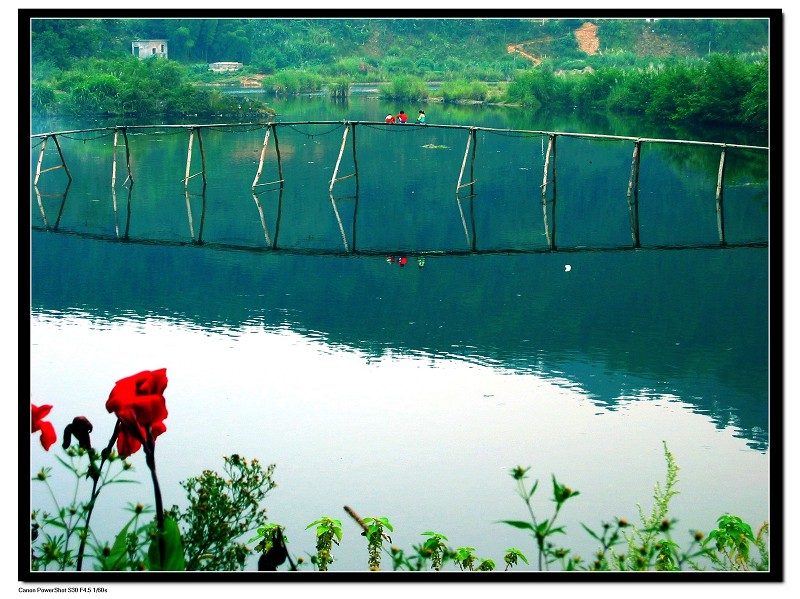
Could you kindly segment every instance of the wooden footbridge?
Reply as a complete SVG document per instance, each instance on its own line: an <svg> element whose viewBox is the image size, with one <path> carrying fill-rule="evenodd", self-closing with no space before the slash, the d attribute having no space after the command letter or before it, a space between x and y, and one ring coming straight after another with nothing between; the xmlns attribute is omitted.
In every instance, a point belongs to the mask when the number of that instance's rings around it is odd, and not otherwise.
<svg viewBox="0 0 800 599"><path fill-rule="evenodd" d="M201 177L205 189L207 165L202 133L205 129L236 128L261 128L265 130L258 166L252 182L253 194L260 187L270 185L284 186L278 131L282 128L304 125L343 126L343 132L340 147L329 184L329 191L332 201L335 184L345 179L354 178L358 189L358 164L356 154L356 131L359 126L395 128L400 127L419 127L463 130L467 135L463 158L458 176L454 178L454 191L457 197L462 190L475 185L474 171L478 132L494 132L540 136L548 141L544 161L540 194L547 245L550 250L556 250L555 236L556 232L555 211L557 178L556 157L557 139L566 137L602 140L619 140L632 142L632 154L627 189L627 199L632 245L636 248L640 247L639 226L639 182L642 144L675 144L717 147L720 151L715 198L719 244L725 247L724 196L724 184L726 153L730 147L768 153L769 147L701 141L662 139L580 133L489 128L460 125L434 124L390 124L379 122L345 120L341 121L315 121L215 124L117 126L33 134L31 139L41 144L33 184L37 191L40 177L47 172L63 169L71 183L72 177L58 137L93 132L113 133L113 154L110 178L111 189L116 188L120 142L124 147L126 177L122 185L133 186L134 180L128 135L131 131L176 129L185 130L189 136L185 173L182 181L187 192L190 179ZM265 182L261 180L272 136L278 173L278 180ZM338 175L349 140L352 151L354 172L343 176ZM59 163L43 169L45 150L51 140L58 151ZM196 139L200 155L200 170L192 174L192 161ZM465 181L468 163L470 167L469 175Z"/></svg>

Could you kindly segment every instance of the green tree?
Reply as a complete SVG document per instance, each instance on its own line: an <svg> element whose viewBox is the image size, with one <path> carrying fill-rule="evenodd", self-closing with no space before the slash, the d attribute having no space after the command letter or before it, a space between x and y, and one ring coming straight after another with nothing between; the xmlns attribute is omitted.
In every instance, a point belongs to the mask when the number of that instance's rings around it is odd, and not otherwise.
<svg viewBox="0 0 800 599"><path fill-rule="evenodd" d="M653 81L653 92L645 111L646 115L652 118L665 121L676 120L680 118L679 109L687 105L688 99L694 92L697 75L691 68L684 64L677 64L668 67L659 73Z"/></svg>
<svg viewBox="0 0 800 599"><path fill-rule="evenodd" d="M768 59L764 58L749 69L748 77L750 86L741 102L741 111L739 118L744 123L748 123L762 130L767 130L769 118L769 68Z"/></svg>
<svg viewBox="0 0 800 599"><path fill-rule="evenodd" d="M54 104L56 99L54 90L46 84L42 83L33 83L31 89L31 107L34 112L44 113L50 106Z"/></svg>
<svg viewBox="0 0 800 599"><path fill-rule="evenodd" d="M733 56L720 54L713 54L695 81L695 89L683 98L683 102L678 106L675 115L677 119L731 123L736 122L741 112L741 102L751 87L744 62Z"/></svg>

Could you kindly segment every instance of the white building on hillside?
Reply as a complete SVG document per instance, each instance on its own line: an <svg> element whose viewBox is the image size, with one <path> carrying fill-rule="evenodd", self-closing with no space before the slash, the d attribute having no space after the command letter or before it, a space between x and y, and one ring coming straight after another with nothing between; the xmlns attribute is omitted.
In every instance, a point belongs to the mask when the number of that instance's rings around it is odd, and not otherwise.
<svg viewBox="0 0 800 599"><path fill-rule="evenodd" d="M132 41L132 54L139 59L156 58L168 58L168 41L165 39L152 39L150 40L136 40Z"/></svg>

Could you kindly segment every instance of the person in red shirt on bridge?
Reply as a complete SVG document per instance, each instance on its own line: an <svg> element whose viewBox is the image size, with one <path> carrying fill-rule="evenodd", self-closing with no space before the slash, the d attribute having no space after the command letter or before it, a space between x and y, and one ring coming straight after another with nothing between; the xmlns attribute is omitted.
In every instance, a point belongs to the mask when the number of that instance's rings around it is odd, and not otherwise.
<svg viewBox="0 0 800 599"><path fill-rule="evenodd" d="M395 123L395 116L392 114L387 114L387 115L385 118L385 122L388 123Z"/></svg>
<svg viewBox="0 0 800 599"><path fill-rule="evenodd" d="M407 122L408 118L404 111L402 109L396 117L397 122L404 124Z"/></svg>

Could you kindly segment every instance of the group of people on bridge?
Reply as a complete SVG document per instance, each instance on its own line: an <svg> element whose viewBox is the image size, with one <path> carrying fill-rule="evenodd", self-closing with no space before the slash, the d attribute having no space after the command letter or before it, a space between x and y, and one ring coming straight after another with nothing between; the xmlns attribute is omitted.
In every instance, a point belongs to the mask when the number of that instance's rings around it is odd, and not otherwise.
<svg viewBox="0 0 800 599"><path fill-rule="evenodd" d="M404 111L400 110L398 114L396 115L389 113L385 118L385 123L393 123L406 124L408 121L408 117ZM424 110L420 110L415 124L425 124L426 120L426 116Z"/></svg>

